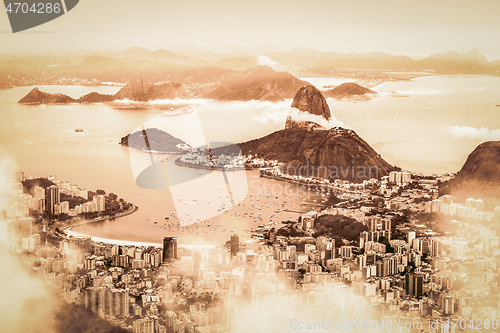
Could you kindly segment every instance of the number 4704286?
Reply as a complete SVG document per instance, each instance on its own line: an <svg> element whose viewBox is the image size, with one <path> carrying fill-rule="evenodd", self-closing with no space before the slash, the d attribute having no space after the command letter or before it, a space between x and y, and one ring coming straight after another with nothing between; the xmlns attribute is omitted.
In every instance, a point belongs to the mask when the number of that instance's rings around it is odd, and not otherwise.
<svg viewBox="0 0 500 333"><path fill-rule="evenodd" d="M33 3L30 8L29 3L9 3L5 10L10 14L13 13L17 14L23 13L25 14L29 12L38 14L42 14L47 13L47 14L56 13L60 13L61 9L60 3L54 3L56 4L48 3Z"/></svg>

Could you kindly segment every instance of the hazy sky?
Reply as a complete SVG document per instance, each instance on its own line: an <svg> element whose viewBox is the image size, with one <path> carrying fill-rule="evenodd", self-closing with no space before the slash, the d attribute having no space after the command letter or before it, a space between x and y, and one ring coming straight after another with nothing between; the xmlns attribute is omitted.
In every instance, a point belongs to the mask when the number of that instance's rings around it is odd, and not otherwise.
<svg viewBox="0 0 500 333"><path fill-rule="evenodd" d="M130 46L142 46L150 49L165 48L170 50L186 46L204 46L214 44L237 44L247 48L263 43L273 43L287 49L296 45L340 52L366 52L377 51L414 56L422 56L453 50L463 53L478 48L490 61L500 59L500 0L467 1L429 0L410 1L402 0L318 0L314 1L252 0L245 1L235 0L178 0L174 1L162 0L82 0L73 10L53 21L21 33L12 34L6 12L0 13L0 53L35 52L54 52L77 49L126 48Z"/></svg>

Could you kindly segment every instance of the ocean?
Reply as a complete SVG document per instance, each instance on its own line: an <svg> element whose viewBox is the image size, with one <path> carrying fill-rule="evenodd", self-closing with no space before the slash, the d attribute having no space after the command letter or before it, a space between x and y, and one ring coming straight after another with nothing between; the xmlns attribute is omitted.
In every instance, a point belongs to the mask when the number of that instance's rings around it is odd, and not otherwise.
<svg viewBox="0 0 500 333"><path fill-rule="evenodd" d="M170 117L161 117L165 109L119 109L100 104L92 105L21 105L16 103L34 87L19 87L0 91L0 147L16 160L18 169L27 175L46 177L53 174L59 180L68 181L90 190L103 189L137 205L138 212L123 218L78 227L73 231L97 237L159 244L164 236L178 236L180 244L220 244L228 240L232 233L237 233L244 239L249 237L249 229L261 224L276 223L318 207L325 198L283 182L260 178L255 170L247 173L248 196L241 204L213 218L183 228L176 224L174 198L168 189L143 189L136 185L131 164L129 149L118 144L120 138L143 126L161 125L173 135L197 141L193 123L200 123L206 140L237 143L261 137L283 128L292 100L277 103L253 101L247 102L219 102L202 100L181 101L196 111L184 113L172 113ZM428 76L409 81L387 82L373 88L379 94L367 101L327 100L334 118L330 124L348 127L354 130L390 163L414 172L426 174L454 173L460 170L468 155L481 142L500 139L500 84L500 77L466 75L468 76ZM92 91L113 94L121 87L39 86L40 91L64 93L76 98ZM169 163L181 177L197 171L173 165L174 157L169 157ZM316 81L311 78L310 83L322 85L338 84L338 79ZM248 216L250 212L261 213L262 221ZM160 101L164 105L182 102ZM85 133L76 133L75 129L84 129ZM285 208L292 212L281 212Z"/></svg>

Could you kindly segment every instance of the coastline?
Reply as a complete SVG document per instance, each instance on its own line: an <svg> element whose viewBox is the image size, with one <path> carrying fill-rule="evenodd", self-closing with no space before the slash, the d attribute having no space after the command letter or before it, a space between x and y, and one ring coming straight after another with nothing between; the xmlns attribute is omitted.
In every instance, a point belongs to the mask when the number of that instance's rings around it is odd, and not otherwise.
<svg viewBox="0 0 500 333"><path fill-rule="evenodd" d="M131 241L123 240L108 238L97 237L76 232L69 229L65 231L67 236L80 237L90 237L93 242L109 244L124 246L147 247L153 246L155 247L162 248L164 244L160 243L149 242ZM178 246L183 248L195 250L196 249L210 248L214 248L218 245L205 245L183 244L178 244Z"/></svg>
<svg viewBox="0 0 500 333"><path fill-rule="evenodd" d="M152 246L162 248L163 244L162 243L148 242L133 241L108 238L98 237L77 232L72 230L73 227L77 227L92 223L97 223L116 218L116 219L130 215L137 211L138 207L132 204L132 206L129 210L111 217L101 217L90 220L84 220L80 221L75 224L69 225L61 228L61 231L63 231L67 238L72 236L75 237L90 237L93 242L117 245L124 246L147 247ZM200 245L182 244L178 245L187 249L192 249L215 248L217 245Z"/></svg>
<svg viewBox="0 0 500 333"><path fill-rule="evenodd" d="M64 231L72 229L73 227L77 227L92 223L96 223L101 222L112 219L114 219L126 216L131 214L137 211L138 207L132 204L131 205L132 207L128 210L124 212L113 215L115 216L100 217L89 220L83 219L74 224L70 224L61 228L61 230L65 230Z"/></svg>

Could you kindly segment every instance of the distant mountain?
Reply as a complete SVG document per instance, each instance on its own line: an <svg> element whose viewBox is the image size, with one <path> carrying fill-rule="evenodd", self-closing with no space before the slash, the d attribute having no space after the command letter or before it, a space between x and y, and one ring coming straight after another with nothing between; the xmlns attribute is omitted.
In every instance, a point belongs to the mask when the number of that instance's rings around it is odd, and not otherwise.
<svg viewBox="0 0 500 333"><path fill-rule="evenodd" d="M298 92L296 93L292 102L291 106L298 109L303 112L319 116L326 120L331 120L331 112L329 107L325 99L322 94L315 86L311 85L307 85L300 88ZM294 127L299 126L304 126L309 127L314 124L310 121L300 121L291 117L293 116L288 116L285 125L285 129Z"/></svg>
<svg viewBox="0 0 500 333"><path fill-rule="evenodd" d="M453 194L462 197L489 198L493 198L500 202L500 170L500 141L489 141L481 144L470 154L462 168L457 174L455 178L440 187L440 194Z"/></svg>
<svg viewBox="0 0 500 333"><path fill-rule="evenodd" d="M243 101L256 100L277 101L292 98L298 89L307 84L307 82L301 80L286 72L277 72L268 66L256 66L256 67L241 71L225 77L216 88L204 93L202 97L218 100L238 100Z"/></svg>
<svg viewBox="0 0 500 333"><path fill-rule="evenodd" d="M139 58L143 58L151 56L152 53L154 53L150 50L145 48L139 47L137 47L133 46L135 47L131 47L124 51L122 52L125 54Z"/></svg>
<svg viewBox="0 0 500 333"><path fill-rule="evenodd" d="M214 64L220 67L235 70L243 70L255 67L258 65L256 63L250 60L243 58L234 57L232 58L226 58L215 61Z"/></svg>
<svg viewBox="0 0 500 333"><path fill-rule="evenodd" d="M295 91L307 83L286 72L276 72L268 66L258 66L242 71L232 71L223 75L216 69L211 74L213 78L210 84L201 85L194 83L201 80L198 75L206 76L203 81L208 79L209 72L204 70L203 73L195 72L184 80L188 83L181 83L177 81L155 84L151 84L146 78L132 79L113 96L94 93L82 96L77 102L84 103L97 103L125 99L133 101L145 102L160 99L176 99L204 98L227 101L234 100L244 101L255 100L278 101L293 97ZM33 100L40 104L44 103L44 98L36 97L34 93L43 94L37 89L31 96L27 96L20 101L29 101ZM72 99L65 101L61 97L57 103L69 103L77 101ZM108 60L97 59L99 62Z"/></svg>
<svg viewBox="0 0 500 333"><path fill-rule="evenodd" d="M418 75L422 72L441 74L462 74L466 73L500 75L500 60L490 62L476 49L464 54L453 52L432 55L424 59L416 60L406 56L397 56L382 52L360 53L321 52L316 50L298 47L285 51L274 45L265 44L246 50L234 45L221 45L214 47L203 48L192 47L173 51L162 49L154 51L138 47L132 47L123 51L97 55L79 52L63 55L35 55L18 57L4 54L0 55L0 88L16 86L43 84L56 84L62 78L85 84L85 80L95 82L113 82L126 83L137 77L142 77L147 81L153 83L169 81L177 81L183 83L208 85L233 75L235 71L250 68L258 56L265 55L301 75L324 76L348 75L355 77L365 75L391 80L396 75L404 75L389 72L414 72L413 75ZM367 70L380 71L385 73L358 73ZM245 59L250 62L227 60L233 58Z"/></svg>
<svg viewBox="0 0 500 333"><path fill-rule="evenodd" d="M399 56L388 54L383 52L363 53L350 53L346 54L337 52L322 52L312 49L296 47L288 51L271 52L267 54L271 59L283 64L290 66L302 66L310 73L325 75L329 74L333 71L341 69L413 71L433 71L439 73L489 73L493 70L489 66L488 60L475 48L468 53L462 54L453 51L441 54L435 54L420 60L414 60L407 56Z"/></svg>
<svg viewBox="0 0 500 333"><path fill-rule="evenodd" d="M251 154L269 160L275 160L286 163L284 170L291 174L300 175L304 177L311 176L317 176L327 178L331 180L339 179L360 182L372 178L378 178L388 175L394 168L388 163L371 147L353 131L338 127L326 130L312 130L302 127L295 127L274 132L264 137L246 142L237 145L243 154ZM229 154L236 151L233 145L212 150L214 154Z"/></svg>
<svg viewBox="0 0 500 333"><path fill-rule="evenodd" d="M368 94L377 94L377 92L367 88L361 86L353 82L347 82L339 85L334 88L329 90L323 91L323 94L327 97L332 97L337 99L348 98L354 96L362 96Z"/></svg>
<svg viewBox="0 0 500 333"><path fill-rule="evenodd" d="M126 99L137 101L148 101L160 99L190 98L193 97L192 93L188 92L180 82L172 82L155 85L152 85L143 79L136 79L131 81L113 96L115 100Z"/></svg>
<svg viewBox="0 0 500 333"><path fill-rule="evenodd" d="M70 76L91 81L96 80L102 82L113 82L126 83L138 77L142 77L148 82L154 83L167 81L176 81L189 83L206 84L212 83L218 81L224 76L235 71L229 69L218 67L214 64L209 64L205 61L203 66L199 67L181 64L175 64L159 61L153 55L146 58L136 58L132 57L126 58L121 57L113 58L98 56L90 56L80 62L64 66L58 69L58 75L65 76Z"/></svg>
<svg viewBox="0 0 500 333"><path fill-rule="evenodd" d="M414 65L415 61L406 56L396 56L381 52L368 53L364 54L351 53L347 54L336 52L322 52L312 49L296 47L289 51L273 52L265 55L278 62L289 65L298 65L308 67L312 71L316 71L320 72L332 69L346 68L369 69L381 69L394 70L406 68L410 68Z"/></svg>
<svg viewBox="0 0 500 333"><path fill-rule="evenodd" d="M204 60L196 59L180 54L175 53L161 48L155 51L151 51L145 48L136 47L132 47L122 52L113 53L108 56L115 59L132 60L142 60L140 59L162 62L162 63L178 65L186 65L196 67L209 67L214 65Z"/></svg>
<svg viewBox="0 0 500 333"><path fill-rule="evenodd" d="M18 103L23 104L59 104L76 103L76 100L66 95L58 93L54 94L42 92L35 86L25 97L18 101Z"/></svg>
<svg viewBox="0 0 500 333"><path fill-rule="evenodd" d="M417 61L417 66L422 69L432 69L443 72L482 72L489 63L487 59L475 48L468 53L461 54L454 51L432 55L424 59Z"/></svg>
<svg viewBox="0 0 500 333"><path fill-rule="evenodd" d="M175 153L185 153L188 149L189 146L183 141L175 137L164 131L154 128L149 128L145 130L138 131L121 138L120 143L122 145L141 150Z"/></svg>

